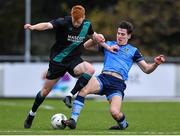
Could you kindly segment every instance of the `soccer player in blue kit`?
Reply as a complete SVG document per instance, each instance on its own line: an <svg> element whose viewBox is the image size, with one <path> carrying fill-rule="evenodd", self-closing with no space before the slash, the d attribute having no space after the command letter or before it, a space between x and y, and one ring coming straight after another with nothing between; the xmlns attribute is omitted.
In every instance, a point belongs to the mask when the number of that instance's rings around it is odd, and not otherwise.
<svg viewBox="0 0 180 136"><path fill-rule="evenodd" d="M123 130L127 128L128 127L128 123L126 120L125 114L121 111L122 102L124 97L124 91L126 88L125 80L127 80L129 71L135 61L137 64L143 72L149 74L155 70L161 63L165 62L165 58L164 55L160 55L154 58L154 63L148 63L146 62L141 54L136 47L135 48L132 44L128 43L128 41L131 37L132 31L133 31L133 27L131 23L126 21L122 21L119 25L117 30L116 41L107 41L106 44L110 47L115 45L119 47L119 48L116 53L112 53L105 49L103 49L104 55L104 66L101 74L96 77L92 77L86 86L80 91L79 92L73 104L72 112L71 114L71 118L67 120L63 120L62 123L72 129L76 129L76 124L81 111L83 109L85 96L89 94L107 95L106 96L107 100L109 101L110 107L110 112L113 118L117 123L118 124L109 128L111 130Z"/></svg>
<svg viewBox="0 0 180 136"><path fill-rule="evenodd" d="M59 18L48 22L39 23L34 25L29 24L25 24L24 27L25 29L42 31L49 29L54 29L56 33L56 41L51 49L50 56L49 66L46 77L45 83L41 90L36 94L35 100L29 113L27 117L24 122L24 128L30 128L31 126L37 110L51 90L57 81L67 72L68 72L74 77L80 76L74 88L72 93L75 94L85 86L88 82L91 77L94 73L94 69L91 64L87 62L82 60L81 56L83 48L90 48L89 45L94 45L88 43L90 42L85 42L88 35L94 42L99 43L103 41L103 37L98 34L94 32L92 27L91 22L85 19L85 9L81 5L77 5L72 7L71 12L71 16L67 16L63 18ZM110 51L111 49L107 46ZM106 48L106 46L102 46Z"/></svg>

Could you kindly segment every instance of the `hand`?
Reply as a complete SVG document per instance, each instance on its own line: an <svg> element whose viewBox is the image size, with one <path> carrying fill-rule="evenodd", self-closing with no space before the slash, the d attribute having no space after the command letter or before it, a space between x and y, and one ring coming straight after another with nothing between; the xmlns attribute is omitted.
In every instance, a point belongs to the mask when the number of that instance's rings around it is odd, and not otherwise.
<svg viewBox="0 0 180 136"><path fill-rule="evenodd" d="M154 62L158 65L159 65L164 62L165 62L165 56L164 55L160 55L154 58Z"/></svg>
<svg viewBox="0 0 180 136"><path fill-rule="evenodd" d="M25 24L24 27L24 29L27 29L32 30L32 25L30 24Z"/></svg>
<svg viewBox="0 0 180 136"><path fill-rule="evenodd" d="M113 53L117 53L119 49L119 46L117 45L112 45L114 46L109 46L109 51Z"/></svg>
<svg viewBox="0 0 180 136"><path fill-rule="evenodd" d="M105 39L103 35L101 34L96 34L95 39L96 37L96 41L99 43L101 43L105 42Z"/></svg>

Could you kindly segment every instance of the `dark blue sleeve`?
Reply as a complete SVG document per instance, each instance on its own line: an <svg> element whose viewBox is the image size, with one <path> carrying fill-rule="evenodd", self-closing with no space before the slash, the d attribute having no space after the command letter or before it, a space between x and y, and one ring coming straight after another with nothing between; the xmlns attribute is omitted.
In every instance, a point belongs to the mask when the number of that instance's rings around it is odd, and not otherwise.
<svg viewBox="0 0 180 136"><path fill-rule="evenodd" d="M51 21L50 22L53 26L54 29L56 29L64 26L65 24L64 18L59 18Z"/></svg>
<svg viewBox="0 0 180 136"><path fill-rule="evenodd" d="M88 35L92 35L94 32L94 31L91 24L90 25L88 31Z"/></svg>
<svg viewBox="0 0 180 136"><path fill-rule="evenodd" d="M133 60L134 62L138 62L142 60L144 60L144 58L138 50L137 49L134 55Z"/></svg>
<svg viewBox="0 0 180 136"><path fill-rule="evenodd" d="M98 47L98 52L100 52L104 53L104 46L103 48L100 44Z"/></svg>

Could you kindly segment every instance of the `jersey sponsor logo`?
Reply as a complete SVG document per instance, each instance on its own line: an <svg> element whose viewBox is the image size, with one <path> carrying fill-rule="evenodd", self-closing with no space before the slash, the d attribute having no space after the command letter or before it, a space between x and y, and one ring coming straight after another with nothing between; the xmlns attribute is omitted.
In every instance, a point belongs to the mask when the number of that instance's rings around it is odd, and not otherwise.
<svg viewBox="0 0 180 136"><path fill-rule="evenodd" d="M69 35L68 34L67 41L74 42L80 42L80 43L84 41L85 37L75 36Z"/></svg>
<svg viewBox="0 0 180 136"><path fill-rule="evenodd" d="M53 60L53 61L57 62L61 62L64 58L70 54L71 52L72 51L77 47L82 44L80 43L82 42L72 42L72 44L71 44L61 52L54 57ZM88 32L90 26L90 22L84 22L83 27L81 31L78 36L69 36L70 39L74 39L78 41L84 40L82 38L84 38L85 38ZM83 37L81 38L78 37Z"/></svg>

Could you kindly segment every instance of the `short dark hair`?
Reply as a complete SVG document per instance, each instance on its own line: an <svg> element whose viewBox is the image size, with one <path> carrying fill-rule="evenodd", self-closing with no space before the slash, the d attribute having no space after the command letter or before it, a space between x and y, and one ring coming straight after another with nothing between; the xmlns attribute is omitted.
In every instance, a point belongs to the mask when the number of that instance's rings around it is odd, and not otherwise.
<svg viewBox="0 0 180 136"><path fill-rule="evenodd" d="M118 28L126 29L128 34L131 34L133 31L133 27L132 23L131 23L127 21L121 21L118 26Z"/></svg>

